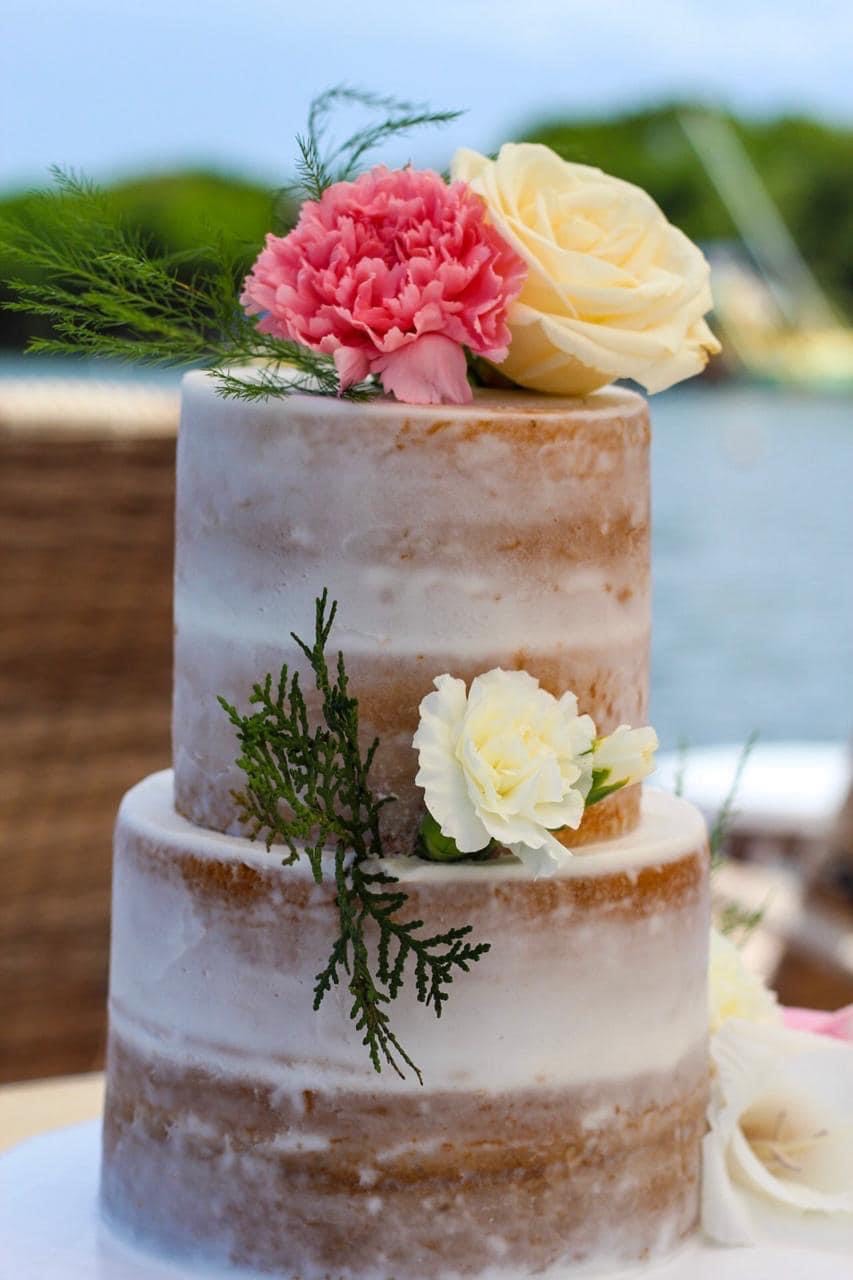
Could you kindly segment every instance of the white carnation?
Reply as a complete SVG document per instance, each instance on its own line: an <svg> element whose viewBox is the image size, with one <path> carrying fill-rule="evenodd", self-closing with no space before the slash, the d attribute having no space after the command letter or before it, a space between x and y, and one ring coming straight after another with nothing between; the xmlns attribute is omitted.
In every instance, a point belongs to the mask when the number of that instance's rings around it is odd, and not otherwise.
<svg viewBox="0 0 853 1280"><path fill-rule="evenodd" d="M596 733L591 717L578 715L576 696L567 692L558 699L541 688L537 680L525 672L495 669L474 679L468 692L463 681L445 674L434 680L436 691L424 697L420 707L420 724L413 742L420 755L416 782L423 788L426 807L439 824L443 834L453 839L463 854L484 849L492 839L509 849L539 873L551 871L570 854L551 832L580 825L590 784L589 756Z"/></svg>

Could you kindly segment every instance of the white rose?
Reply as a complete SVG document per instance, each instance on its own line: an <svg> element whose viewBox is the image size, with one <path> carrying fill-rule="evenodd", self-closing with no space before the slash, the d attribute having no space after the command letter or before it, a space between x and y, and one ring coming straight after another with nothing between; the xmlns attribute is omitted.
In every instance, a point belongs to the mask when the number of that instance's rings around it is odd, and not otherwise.
<svg viewBox="0 0 853 1280"><path fill-rule="evenodd" d="M495 161L464 148L454 155L451 172L484 198L492 224L528 265L528 277L507 318L512 336L508 358L499 365L502 373L522 386L561 395L583 395L618 378L633 378L654 393L701 371L720 346L703 318L712 306L708 263L699 249L667 220L649 195L638 187L588 166L564 161L545 145L505 144Z"/></svg>
<svg viewBox="0 0 853 1280"><path fill-rule="evenodd" d="M637 783L654 771L655 767L654 755L658 746L657 734L652 727L633 729L626 725L620 725L613 733L596 741L593 749L591 765L594 772L593 789L586 803L590 804L623 787Z"/></svg>
<svg viewBox="0 0 853 1280"><path fill-rule="evenodd" d="M473 679L467 695L464 681L445 674L434 680L436 691L426 696L420 704L420 724L412 743L420 754L416 781L424 790L425 805L442 830L463 853L480 851L494 839L540 873L551 871L570 854L550 832L567 827L576 828L582 819L590 778L588 759L596 729L590 716L578 716L576 696L567 692L558 699L540 688L538 681L525 672L496 669Z"/></svg>
<svg viewBox="0 0 853 1280"><path fill-rule="evenodd" d="M738 947L716 929L711 929L709 965L710 1029L713 1034L727 1021L734 1018L757 1023L780 1024L782 1016L774 993L767 988L760 978L746 967Z"/></svg>
<svg viewBox="0 0 853 1280"><path fill-rule="evenodd" d="M709 1131L703 1142L702 1224L706 1234L721 1244L741 1245L779 1236L780 1212L793 1217L796 1227L809 1224L803 1213L839 1216L853 1215L853 1047L826 1037L732 1019L711 1040L711 1055L715 1069L708 1115Z"/></svg>

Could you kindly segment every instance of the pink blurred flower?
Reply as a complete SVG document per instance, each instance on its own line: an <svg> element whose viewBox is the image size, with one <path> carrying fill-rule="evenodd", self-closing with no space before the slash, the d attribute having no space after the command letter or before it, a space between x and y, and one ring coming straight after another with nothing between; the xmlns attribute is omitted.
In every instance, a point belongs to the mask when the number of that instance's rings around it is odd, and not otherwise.
<svg viewBox="0 0 853 1280"><path fill-rule="evenodd" d="M505 313L522 286L526 265L487 222L484 202L461 181L448 185L436 172L378 167L353 181L334 184L318 200L304 203L297 226L285 238L271 234L245 282L241 302L248 314L261 314L260 331L333 355L343 389L375 372L386 390L410 404L470 401L463 346L498 363L506 357L510 338Z"/></svg>
<svg viewBox="0 0 853 1280"><path fill-rule="evenodd" d="M844 1008L831 1012L794 1007L783 1007L782 1011L784 1024L788 1029L804 1031L831 1037L853 1044L853 1005L849 1005Z"/></svg>

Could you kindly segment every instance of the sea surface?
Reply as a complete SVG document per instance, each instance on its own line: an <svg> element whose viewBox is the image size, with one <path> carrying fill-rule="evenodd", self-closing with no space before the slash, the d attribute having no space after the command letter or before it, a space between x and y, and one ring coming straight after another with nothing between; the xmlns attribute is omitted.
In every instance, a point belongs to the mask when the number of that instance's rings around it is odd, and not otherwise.
<svg viewBox="0 0 853 1280"><path fill-rule="evenodd" d="M762 387L696 385L653 396L654 618L651 718L665 747L742 741L755 730L763 741L786 739L843 740L853 734L853 397L800 394ZM68 373L68 365L0 356L0 377ZM104 376L101 367L74 365L75 375ZM142 375L161 383L178 380L174 372ZM110 371L110 377L139 377L137 370Z"/></svg>
<svg viewBox="0 0 853 1280"><path fill-rule="evenodd" d="M763 741L783 739L847 739L853 730L853 398L796 394L775 389L696 386L653 397L654 627L651 717L665 745L741 742L755 730Z"/></svg>

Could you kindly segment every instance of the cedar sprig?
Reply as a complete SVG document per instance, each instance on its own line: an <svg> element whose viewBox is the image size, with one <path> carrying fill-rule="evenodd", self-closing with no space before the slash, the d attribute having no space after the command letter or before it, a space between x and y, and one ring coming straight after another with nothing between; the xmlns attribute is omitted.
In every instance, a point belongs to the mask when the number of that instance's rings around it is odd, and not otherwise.
<svg viewBox="0 0 853 1280"><path fill-rule="evenodd" d="M360 745L358 701L351 695L343 656L339 652L335 666L330 668L325 652L337 611L326 591L316 600L313 644L292 636L308 660L320 700L320 723L312 724L299 676L285 665L275 686L270 675L254 686L250 702L258 709L245 715L223 699L219 699L237 733L241 751L237 762L247 781L235 796L250 838L284 846L283 864L292 865L304 851L316 882L321 883L332 854L339 929L327 963L315 978L314 1006L316 1010L333 986L345 983L352 999L350 1013L377 1073L385 1063L401 1075L406 1066L421 1080L421 1072L391 1029L388 1006L397 996L411 970L417 999L440 1017L456 972L465 972L489 950L489 944L467 942L472 926L458 926L438 934L422 937L423 920L401 918L408 897L396 878L375 861L381 858L380 810L394 797L375 797L368 778L379 743L376 739L364 754Z"/></svg>

